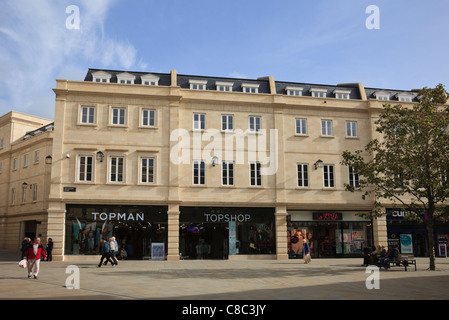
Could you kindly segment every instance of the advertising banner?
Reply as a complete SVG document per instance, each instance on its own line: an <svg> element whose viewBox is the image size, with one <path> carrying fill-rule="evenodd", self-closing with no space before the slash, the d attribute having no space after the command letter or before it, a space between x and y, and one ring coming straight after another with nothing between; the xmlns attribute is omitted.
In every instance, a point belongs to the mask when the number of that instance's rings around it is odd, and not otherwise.
<svg viewBox="0 0 449 320"><path fill-rule="evenodd" d="M400 235L401 253L404 254L413 254L412 235L410 234L402 234Z"/></svg>

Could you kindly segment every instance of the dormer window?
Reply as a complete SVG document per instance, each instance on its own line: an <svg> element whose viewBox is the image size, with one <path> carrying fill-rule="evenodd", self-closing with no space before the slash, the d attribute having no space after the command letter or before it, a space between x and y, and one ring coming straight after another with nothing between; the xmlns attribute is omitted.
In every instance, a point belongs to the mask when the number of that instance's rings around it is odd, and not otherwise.
<svg viewBox="0 0 449 320"><path fill-rule="evenodd" d="M141 81L142 85L147 85L158 86L158 83L160 78L156 76L151 74L149 74L141 76Z"/></svg>
<svg viewBox="0 0 449 320"><path fill-rule="evenodd" d="M350 99L350 96L351 90L344 90L336 89L334 90L335 98L340 99Z"/></svg>
<svg viewBox="0 0 449 320"><path fill-rule="evenodd" d="M312 88L309 90L311 93L312 97L316 97L325 98L327 93L327 89L319 88Z"/></svg>
<svg viewBox="0 0 449 320"><path fill-rule="evenodd" d="M256 84L242 83L242 88L243 92L248 93L258 93L259 85L260 84Z"/></svg>
<svg viewBox="0 0 449 320"><path fill-rule="evenodd" d="M403 93L397 93L396 96L398 100L398 101L405 102L412 102L412 101L415 96L414 94L405 92Z"/></svg>
<svg viewBox="0 0 449 320"><path fill-rule="evenodd" d="M117 83L124 84L134 84L135 78L135 76L127 72L122 72L124 73L117 74Z"/></svg>
<svg viewBox="0 0 449 320"><path fill-rule="evenodd" d="M214 84L216 84L216 90L219 91L223 91L232 92L233 83L231 82L220 82L218 81Z"/></svg>
<svg viewBox="0 0 449 320"><path fill-rule="evenodd" d="M206 90L206 88L207 80L197 80L189 79L190 89L195 90Z"/></svg>
<svg viewBox="0 0 449 320"><path fill-rule="evenodd" d="M288 86L285 88L287 95L294 96L302 96L303 87L294 87Z"/></svg>
<svg viewBox="0 0 449 320"><path fill-rule="evenodd" d="M108 73L103 71L97 71L92 73L93 80L92 80L93 82L104 83L110 83L111 74Z"/></svg>
<svg viewBox="0 0 449 320"><path fill-rule="evenodd" d="M376 99L381 100L390 100L390 93L386 91L377 91L372 94L374 95Z"/></svg>

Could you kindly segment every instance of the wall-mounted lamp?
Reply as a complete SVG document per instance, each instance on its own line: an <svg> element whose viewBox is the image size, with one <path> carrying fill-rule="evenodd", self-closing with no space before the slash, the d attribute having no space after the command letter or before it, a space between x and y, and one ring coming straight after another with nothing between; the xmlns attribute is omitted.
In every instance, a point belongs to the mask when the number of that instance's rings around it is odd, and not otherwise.
<svg viewBox="0 0 449 320"><path fill-rule="evenodd" d="M45 158L45 163L48 164L52 164L52 157L53 156L49 155Z"/></svg>
<svg viewBox="0 0 449 320"><path fill-rule="evenodd" d="M314 165L315 170L319 168L322 168L323 166L323 161L319 159L319 160L316 161Z"/></svg>
<svg viewBox="0 0 449 320"><path fill-rule="evenodd" d="M96 160L101 161L99 162L103 162L104 156L103 152L99 151L96 153Z"/></svg>
<svg viewBox="0 0 449 320"><path fill-rule="evenodd" d="M25 182L22 183L22 188L25 189L28 187L28 184Z"/></svg>
<svg viewBox="0 0 449 320"><path fill-rule="evenodd" d="M218 163L218 158L219 157L215 156L212 158L212 162L211 162L213 167L215 167Z"/></svg>

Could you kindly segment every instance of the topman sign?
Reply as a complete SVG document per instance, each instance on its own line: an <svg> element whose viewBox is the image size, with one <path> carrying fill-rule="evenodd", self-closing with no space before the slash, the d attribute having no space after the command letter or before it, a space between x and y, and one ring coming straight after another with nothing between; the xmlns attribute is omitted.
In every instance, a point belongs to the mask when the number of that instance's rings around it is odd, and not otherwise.
<svg viewBox="0 0 449 320"><path fill-rule="evenodd" d="M102 212L103 213L96 212L92 212L93 217L94 215L94 220L100 220L104 221L108 220L135 221L144 221L144 213L116 213L112 212L108 213Z"/></svg>

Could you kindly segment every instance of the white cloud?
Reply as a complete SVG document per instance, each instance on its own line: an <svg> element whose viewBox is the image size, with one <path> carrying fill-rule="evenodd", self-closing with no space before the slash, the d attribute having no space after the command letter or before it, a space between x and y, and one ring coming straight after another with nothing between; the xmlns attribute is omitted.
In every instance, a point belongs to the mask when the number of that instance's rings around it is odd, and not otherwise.
<svg viewBox="0 0 449 320"><path fill-rule="evenodd" d="M57 76L80 74L80 70L84 70L82 76L72 80L82 80L89 67L97 67L117 69L139 68L146 65L138 56L136 48L130 42L110 37L104 27L108 12L117 0L76 1L79 8L80 28L71 30L66 28L66 20L71 15L66 13L66 8L75 1L26 0L4 1L0 13L0 75L6 75L0 78L0 116L12 110L28 113L49 118L53 118L54 108L54 95L52 91Z"/></svg>

